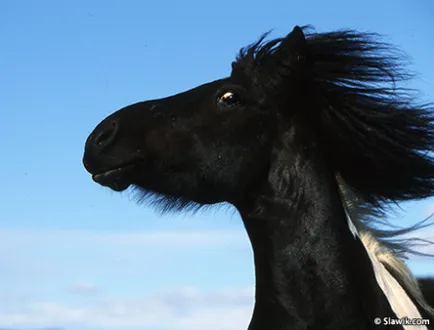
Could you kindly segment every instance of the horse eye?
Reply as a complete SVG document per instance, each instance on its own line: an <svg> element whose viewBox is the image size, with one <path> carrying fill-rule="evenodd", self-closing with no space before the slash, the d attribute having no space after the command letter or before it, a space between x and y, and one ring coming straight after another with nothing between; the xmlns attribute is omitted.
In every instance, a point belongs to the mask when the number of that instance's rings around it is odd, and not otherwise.
<svg viewBox="0 0 434 330"><path fill-rule="evenodd" d="M218 100L219 102L229 106L237 104L239 101L237 95L232 92L226 92L218 98Z"/></svg>

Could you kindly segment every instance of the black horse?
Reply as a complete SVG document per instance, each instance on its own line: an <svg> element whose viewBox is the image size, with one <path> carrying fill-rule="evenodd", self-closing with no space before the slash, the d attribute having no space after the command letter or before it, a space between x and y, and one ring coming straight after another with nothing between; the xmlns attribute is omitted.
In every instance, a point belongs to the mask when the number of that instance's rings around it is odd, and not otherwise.
<svg viewBox="0 0 434 330"><path fill-rule="evenodd" d="M230 76L163 99L136 103L113 113L98 125L87 140L83 162L95 182L120 192L133 185L143 197L150 198L165 210L182 210L228 201L240 212L253 248L256 278L256 302L249 330L320 329L430 329L434 323L434 285L430 279L417 281L402 260L405 254L412 251L408 240L399 240L399 236L424 226L426 222L404 230L378 230L375 221L382 218L389 204L432 196L434 192L434 160L429 153L434 145L434 118L431 105L417 104L412 94L402 86L410 76L403 70L401 53L379 40L377 35L345 30L329 33L315 33L306 28L295 27L287 37L264 41L265 35L256 43L242 49L232 67ZM408 326L415 321L419 326Z"/></svg>

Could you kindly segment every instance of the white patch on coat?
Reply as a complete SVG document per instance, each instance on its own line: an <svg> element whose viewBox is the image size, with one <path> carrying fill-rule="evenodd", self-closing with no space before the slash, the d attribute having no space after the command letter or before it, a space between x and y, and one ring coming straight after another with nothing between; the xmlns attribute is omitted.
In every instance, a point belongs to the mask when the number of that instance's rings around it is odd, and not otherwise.
<svg viewBox="0 0 434 330"><path fill-rule="evenodd" d="M350 231L356 238L360 238L372 263L376 281L386 297L397 318L402 319L406 317L410 319L423 319L417 308L407 293L379 259L381 257L380 244L368 233L362 233L361 236L355 225L351 219L345 207L344 207ZM418 326L410 325L403 325L403 328L407 330L429 330L425 325Z"/></svg>

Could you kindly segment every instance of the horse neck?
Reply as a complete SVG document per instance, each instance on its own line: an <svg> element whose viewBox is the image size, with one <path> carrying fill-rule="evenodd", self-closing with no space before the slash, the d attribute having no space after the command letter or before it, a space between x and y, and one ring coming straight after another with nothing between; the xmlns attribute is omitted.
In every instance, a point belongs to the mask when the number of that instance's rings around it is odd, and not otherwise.
<svg viewBox="0 0 434 330"><path fill-rule="evenodd" d="M394 315L387 300L377 285L371 262L361 241L353 235L349 227L334 175L325 168L321 159L297 157L290 167L282 164L290 164L288 157L283 153L276 157L271 167L267 182L257 198L248 207L239 209L253 248L256 277L256 302L253 316L249 329L304 329L308 326L320 329L367 329L375 327L372 321L377 316L389 316Z"/></svg>

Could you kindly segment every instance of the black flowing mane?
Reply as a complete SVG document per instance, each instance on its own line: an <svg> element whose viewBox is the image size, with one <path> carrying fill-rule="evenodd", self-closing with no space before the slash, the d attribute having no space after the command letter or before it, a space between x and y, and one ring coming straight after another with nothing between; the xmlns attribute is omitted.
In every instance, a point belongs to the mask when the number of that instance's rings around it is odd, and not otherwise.
<svg viewBox="0 0 434 330"><path fill-rule="evenodd" d="M434 187L434 159L430 152L434 150L434 126L433 103L421 104L416 102L417 98L416 91L405 87L414 76L405 65L405 54L389 44L379 41L382 37L373 33L360 33L349 30L327 33L306 33L306 56L301 59L308 74L303 87L314 105L305 108L314 109L315 113L306 114L318 128L319 136L326 158L331 166L357 194L360 199L376 208L382 208L385 203L427 198L433 195ZM274 94L276 90L281 90L292 86L286 86L288 76L294 75L293 58L302 56L296 53L291 56L281 51L279 44L287 42L286 38L278 38L264 43L267 33L254 44L241 50L234 67L263 88L263 93ZM308 31L312 28L304 27Z"/></svg>

